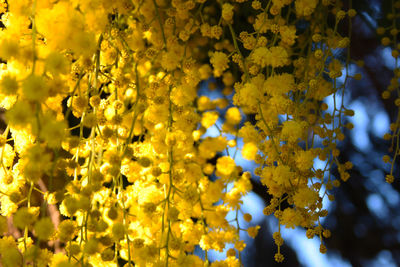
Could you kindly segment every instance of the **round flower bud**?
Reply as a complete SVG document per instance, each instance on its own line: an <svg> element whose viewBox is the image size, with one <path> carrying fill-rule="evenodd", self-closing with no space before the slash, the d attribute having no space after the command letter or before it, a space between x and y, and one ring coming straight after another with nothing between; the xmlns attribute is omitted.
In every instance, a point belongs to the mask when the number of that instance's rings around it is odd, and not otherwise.
<svg viewBox="0 0 400 267"><path fill-rule="evenodd" d="M152 163L150 159L146 157L142 157L138 159L138 162L141 166L146 168L150 166Z"/></svg>
<svg viewBox="0 0 400 267"><path fill-rule="evenodd" d="M117 209L115 207L111 207L108 211L107 213L107 217L111 219L112 220L113 220L117 219L118 215Z"/></svg>
<svg viewBox="0 0 400 267"><path fill-rule="evenodd" d="M35 234L39 239L44 241L49 240L52 235L54 232L54 226L50 218L48 217L44 217L37 221L34 226Z"/></svg>
<svg viewBox="0 0 400 267"><path fill-rule="evenodd" d="M70 243L72 244L67 247L67 252L68 250L69 254L74 255L78 255L81 251L81 247L76 243Z"/></svg>
<svg viewBox="0 0 400 267"><path fill-rule="evenodd" d="M115 251L110 248L108 248L104 250L101 254L101 259L104 261L112 261L114 259Z"/></svg>
<svg viewBox="0 0 400 267"><path fill-rule="evenodd" d="M114 225L112 227L112 233L115 240L120 240L124 239L125 233L125 226L121 223L114 223Z"/></svg>
<svg viewBox="0 0 400 267"><path fill-rule="evenodd" d="M307 229L306 233L306 237L309 239L312 239L315 235L315 231L314 230L310 228L311 229Z"/></svg>
<svg viewBox="0 0 400 267"><path fill-rule="evenodd" d="M276 253L274 257L275 261L279 263L284 261L284 256L280 253Z"/></svg>
<svg viewBox="0 0 400 267"><path fill-rule="evenodd" d="M23 262L22 256L18 249L15 247L5 247L3 251L2 249L2 262L4 265L5 266L22 266L22 262Z"/></svg>
<svg viewBox="0 0 400 267"><path fill-rule="evenodd" d="M75 233L75 224L73 221L69 220L64 220L59 224L58 231L58 236L61 242L66 242L71 241Z"/></svg>
<svg viewBox="0 0 400 267"><path fill-rule="evenodd" d="M93 107L98 107L100 105L101 99L99 95L93 95L95 96L91 96L89 100L90 105Z"/></svg>
<svg viewBox="0 0 400 267"><path fill-rule="evenodd" d="M320 247L319 251L320 249L320 253L325 254L327 251L327 249L325 245L321 244Z"/></svg>
<svg viewBox="0 0 400 267"><path fill-rule="evenodd" d="M69 215L72 215L76 213L76 212L79 208L79 201L75 198L70 196L66 198L65 198L63 202L64 205Z"/></svg>
<svg viewBox="0 0 400 267"><path fill-rule="evenodd" d="M176 207L170 207L168 211L167 218L172 221L176 221L178 218L180 212L179 211Z"/></svg>
<svg viewBox="0 0 400 267"><path fill-rule="evenodd" d="M94 239L90 239L85 243L84 250L86 254L92 255L98 252L99 248L99 244L98 240Z"/></svg>
<svg viewBox="0 0 400 267"><path fill-rule="evenodd" d="M336 15L337 19L340 20L344 18L346 14L346 12L342 10L341 10L337 12Z"/></svg>
<svg viewBox="0 0 400 267"><path fill-rule="evenodd" d="M48 95L48 88L43 76L31 75L23 82L22 87L25 98L32 101L43 101Z"/></svg>
<svg viewBox="0 0 400 267"><path fill-rule="evenodd" d="M156 166L152 168L152 175L155 177L159 177L162 173L162 169L160 167Z"/></svg>
<svg viewBox="0 0 400 267"><path fill-rule="evenodd" d="M387 46L391 43L391 41L388 37L384 37L383 39L382 37L381 43L382 45Z"/></svg>
<svg viewBox="0 0 400 267"><path fill-rule="evenodd" d="M384 155L383 158L383 162L385 163L389 163L390 161L391 160L389 155Z"/></svg>
<svg viewBox="0 0 400 267"><path fill-rule="evenodd" d="M394 182L394 176L390 174L387 174L385 177L386 182L390 184Z"/></svg>
<svg viewBox="0 0 400 267"><path fill-rule="evenodd" d="M329 238L331 235L331 234L330 230L326 229L323 231L323 235L325 238Z"/></svg>
<svg viewBox="0 0 400 267"><path fill-rule="evenodd" d="M358 73L353 76L355 80L361 80L362 79L362 75L359 73Z"/></svg>
<svg viewBox="0 0 400 267"><path fill-rule="evenodd" d="M0 82L0 92L3 94L7 95L11 95L16 94L19 86L18 87L18 83L15 77L8 75L4 75Z"/></svg>
<svg viewBox="0 0 400 267"><path fill-rule="evenodd" d="M382 93L382 98L385 99L389 99L391 95L390 91L386 90Z"/></svg>
<svg viewBox="0 0 400 267"><path fill-rule="evenodd" d="M351 17L351 18L356 16L357 14L356 10L355 9L351 9L349 10L348 11L348 16Z"/></svg>
<svg viewBox="0 0 400 267"><path fill-rule="evenodd" d="M378 33L376 34L383 35L385 32L385 28L383 27L378 27L376 31Z"/></svg>
<svg viewBox="0 0 400 267"><path fill-rule="evenodd" d="M133 247L137 249L145 247L144 246L144 240L140 238L135 238L132 243L133 243Z"/></svg>
<svg viewBox="0 0 400 267"><path fill-rule="evenodd" d="M36 217L37 214L31 209L33 208L21 207L15 214L13 218L13 222L16 227L20 229L23 229L28 226L32 224L35 220L37 216Z"/></svg>
<svg viewBox="0 0 400 267"><path fill-rule="evenodd" d="M247 213L246 212L243 216L243 217L246 222L250 222L252 219L252 218L251 214Z"/></svg>

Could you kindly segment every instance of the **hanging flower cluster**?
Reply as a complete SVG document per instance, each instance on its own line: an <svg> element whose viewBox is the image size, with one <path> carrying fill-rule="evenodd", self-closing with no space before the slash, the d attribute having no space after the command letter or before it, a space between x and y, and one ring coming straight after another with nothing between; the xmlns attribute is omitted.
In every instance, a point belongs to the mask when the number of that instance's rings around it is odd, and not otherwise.
<svg viewBox="0 0 400 267"><path fill-rule="evenodd" d="M382 94L382 98L386 100L396 96L394 103L396 107L400 107L399 88L399 79L400 75L399 60L398 61L400 45L399 41L397 37L398 33L397 18L400 11L400 1L392 1L392 7L391 12L385 16L390 23L387 27L377 27L377 33L381 38L381 45L391 48L391 55L394 60L393 78L391 79L389 84ZM394 165L398 156L400 155L400 144L399 140L400 128L400 113L397 109L396 121L390 125L390 129L391 133L387 133L382 137L386 140L390 140L391 144L389 150L390 153L394 155L392 159L389 155L383 155L383 163L390 163L390 172L385 176L386 182L390 184L394 182L395 178L393 174L394 170Z"/></svg>
<svg viewBox="0 0 400 267"><path fill-rule="evenodd" d="M321 242L320 252L327 252L322 240L330 236L329 230L322 227L319 219L328 215L322 204L323 198L334 199L330 190L349 178L350 162L340 162L337 143L345 138L341 127L353 128L352 123L343 124L343 115L352 116L354 112L345 108L342 102L347 80L358 76L349 76L349 36L342 36L338 30L346 19L349 26L356 13L353 9L342 10L341 1L295 0L246 1L182 0L39 0L3 1L1 7L3 28L0 34L0 104L5 110L6 129L0 139L0 199L1 205L0 232L4 234L0 241L0 258L2 266L153 266L241 266L241 252L247 247L239 234L244 230L254 239L260 226L245 227L238 222L243 198L252 188L252 180L259 179L272 198L264 213L278 218L279 230L273 236L277 246L276 261L283 262L281 226L292 228L299 226L307 229L307 237L319 236ZM212 77L220 81L225 96L213 100L197 91ZM242 157L257 164L254 174L243 172L230 148L240 149ZM233 245L223 261L208 262L208 250L224 251L228 243ZM204 134L211 127L217 127L220 134L214 138ZM323 168L314 168L316 158L325 163ZM335 101L330 108L324 101L329 96ZM337 168L340 177L334 178L329 172ZM336 56L347 54L347 60L344 64ZM233 221L226 220L229 211L236 215ZM244 221L251 221L251 214L244 214Z"/></svg>

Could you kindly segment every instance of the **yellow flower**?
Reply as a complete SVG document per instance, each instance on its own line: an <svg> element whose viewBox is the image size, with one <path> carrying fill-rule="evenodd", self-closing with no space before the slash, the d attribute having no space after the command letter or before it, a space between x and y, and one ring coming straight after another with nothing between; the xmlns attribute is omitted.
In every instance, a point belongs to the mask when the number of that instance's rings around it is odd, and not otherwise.
<svg viewBox="0 0 400 267"><path fill-rule="evenodd" d="M236 125L240 123L241 119L241 115L240 110L236 107L232 107L227 110L225 115L226 121L229 124Z"/></svg>
<svg viewBox="0 0 400 267"><path fill-rule="evenodd" d="M231 157L227 156L223 156L223 157L218 158L216 166L218 172L223 175L226 176L228 176L232 174L236 167L236 165L234 161Z"/></svg>
<svg viewBox="0 0 400 267"><path fill-rule="evenodd" d="M285 139L292 143L298 141L298 139L303 137L305 133L304 132L306 125L307 124L303 121L299 122L297 121L293 121L289 120L291 121L285 121L283 124L281 135L282 135L282 139Z"/></svg>
<svg viewBox="0 0 400 267"><path fill-rule="evenodd" d="M34 113L31 109L31 108L30 104L24 101L19 101L14 104L12 108L6 112L6 121L12 126L18 129L22 129L25 128L33 121L34 117L33 118Z"/></svg>
<svg viewBox="0 0 400 267"><path fill-rule="evenodd" d="M289 61L289 56L285 48L284 48L280 46L275 46L270 48L270 58L269 65L273 67L281 67L287 65Z"/></svg>
<svg viewBox="0 0 400 267"><path fill-rule="evenodd" d="M58 236L60 240L60 241L65 242L69 241L73 239L76 227L74 222L70 220L64 220L59 224L58 229Z"/></svg>
<svg viewBox="0 0 400 267"><path fill-rule="evenodd" d="M12 146L6 143L3 147L0 147L0 154L2 158L1 164L5 167L12 167L15 155L15 154L14 150Z"/></svg>
<svg viewBox="0 0 400 267"><path fill-rule="evenodd" d="M257 235L260 228L260 227L258 224L257 226L251 227L250 226L247 230L248 235L252 238L255 238Z"/></svg>
<svg viewBox="0 0 400 267"><path fill-rule="evenodd" d="M287 209L283 210L282 215L280 221L281 224L286 226L286 228L293 228L293 229L300 224L301 218L301 216L299 212L298 211L291 208L285 208Z"/></svg>
<svg viewBox="0 0 400 267"><path fill-rule="evenodd" d="M199 146L199 152L202 157L207 158L211 158L215 156L216 152L220 152L224 150L225 149L227 145L227 141L225 137L218 136L220 137L213 138L209 137L203 140L203 141Z"/></svg>
<svg viewBox="0 0 400 267"><path fill-rule="evenodd" d="M205 128L209 128L213 125L214 125L216 121L217 121L219 117L219 113L215 111L211 111L213 112L207 112L203 113L202 120L201 118L201 123Z"/></svg>
<svg viewBox="0 0 400 267"><path fill-rule="evenodd" d="M254 62L262 67L265 67L270 64L271 57L271 53L269 49L266 47L259 47L255 49L254 49L251 55L251 58Z"/></svg>
<svg viewBox="0 0 400 267"><path fill-rule="evenodd" d="M213 53L210 59L210 63L212 64L214 69L214 73L215 77L219 77L222 75L223 71L227 69L228 67L229 60L227 55L225 53L216 51L218 52L216 52Z"/></svg>
<svg viewBox="0 0 400 267"><path fill-rule="evenodd" d="M43 77L35 75L30 75L28 78L23 81L22 88L24 95L24 97L28 100L41 102L40 101L46 100L44 99L48 97L48 87Z"/></svg>
<svg viewBox="0 0 400 267"><path fill-rule="evenodd" d="M239 131L239 137L243 138L243 142L246 143L252 142L256 143L260 140L260 136L259 133L253 125L249 122L245 122L244 126L241 127Z"/></svg>
<svg viewBox="0 0 400 267"><path fill-rule="evenodd" d="M283 44L284 43L290 46L291 46L294 44L297 37L296 34L296 28L293 26L280 26L280 33Z"/></svg>
<svg viewBox="0 0 400 267"><path fill-rule="evenodd" d="M68 260L68 258L65 254L59 253L55 253L57 254L53 254L53 256L51 259L50 267L70 267L74 266L72 262L71 264Z"/></svg>
<svg viewBox="0 0 400 267"><path fill-rule="evenodd" d="M15 77L8 74L7 74L3 76L0 82L0 92L3 94L8 95L12 95L16 94L19 87L18 83Z"/></svg>
<svg viewBox="0 0 400 267"><path fill-rule="evenodd" d="M255 160L256 155L258 151L257 145L255 143L251 142L247 143L245 143L243 147L241 152L243 157L244 158L248 160Z"/></svg>
<svg viewBox="0 0 400 267"><path fill-rule="evenodd" d="M21 51L18 41L13 39L5 39L1 42L0 47L0 58L4 59L5 60L14 59L18 57Z"/></svg>
<svg viewBox="0 0 400 267"><path fill-rule="evenodd" d="M170 96L173 103L180 106L184 106L188 105L193 102L196 97L196 88L192 86L186 85L179 85L181 86L174 87L171 92Z"/></svg>
<svg viewBox="0 0 400 267"><path fill-rule="evenodd" d="M124 238L125 234L125 226L121 223L114 223L112 227L112 232L113 238L117 241L118 241Z"/></svg>
<svg viewBox="0 0 400 267"><path fill-rule="evenodd" d="M19 250L15 247L6 247L1 251L2 253L2 262L4 265L5 266L22 266L23 259L21 254Z"/></svg>
<svg viewBox="0 0 400 267"><path fill-rule="evenodd" d="M297 168L298 168L302 171L306 171L310 169L313 165L314 160L314 156L313 151L309 150L305 151L301 150L296 153L295 159Z"/></svg>
<svg viewBox="0 0 400 267"><path fill-rule="evenodd" d="M319 197L318 192L315 191L307 187L302 187L304 188L300 188L293 197L294 204L298 207L303 208L315 203L318 199Z"/></svg>
<svg viewBox="0 0 400 267"><path fill-rule="evenodd" d="M240 106L245 113L256 113L258 109L258 101L260 101L262 92L257 86L257 85L251 82L247 82L249 83L245 83L242 87L238 87L233 99L234 100L234 104Z"/></svg>
<svg viewBox="0 0 400 267"><path fill-rule="evenodd" d="M280 74L269 77L264 83L265 90L268 94L273 95L285 94L289 92L290 91L295 89L295 84L293 75L288 73L282 73L284 74Z"/></svg>
<svg viewBox="0 0 400 267"><path fill-rule="evenodd" d="M44 217L35 223L34 228L36 236L41 240L45 241L49 239L52 235L54 231L54 226L50 218L48 217Z"/></svg>
<svg viewBox="0 0 400 267"><path fill-rule="evenodd" d="M295 3L295 8L297 16L307 16L311 15L314 11L318 3L318 0L296 0Z"/></svg>
<svg viewBox="0 0 400 267"><path fill-rule="evenodd" d="M174 53L171 51L167 51L169 52L164 52L163 54L161 63L163 68L168 71L171 71L177 68L179 63L180 58Z"/></svg>
<svg viewBox="0 0 400 267"><path fill-rule="evenodd" d="M291 170L289 166L285 165L280 165L276 167L275 167L273 171L273 180L277 182L278 184L286 186L290 186L290 181L294 178L294 174Z"/></svg>
<svg viewBox="0 0 400 267"><path fill-rule="evenodd" d="M66 135L67 123L64 121L59 121L49 118L51 119L45 120L44 120L41 126L40 133L41 138L43 138L43 140L47 142L48 146L52 148L56 148L60 147L63 140L65 139Z"/></svg>
<svg viewBox="0 0 400 267"><path fill-rule="evenodd" d="M231 4L225 3L222 6L222 18L226 21L228 22L232 20L233 16L233 8L234 8Z"/></svg>
<svg viewBox="0 0 400 267"><path fill-rule="evenodd" d="M22 208L19 208L15 215L14 214L13 221L14 225L20 229L24 229L26 226L30 226L33 222L34 223L36 219L39 214L39 207L33 207L29 208L25 207L20 207Z"/></svg>
<svg viewBox="0 0 400 267"><path fill-rule="evenodd" d="M47 70L53 74L66 74L68 71L68 63L64 56L61 55L61 54L54 52L48 55L45 62L46 65L45 66Z"/></svg>
<svg viewBox="0 0 400 267"><path fill-rule="evenodd" d="M213 106L209 97L205 96L199 96L201 97L197 98L197 106L199 111L204 111L208 109L212 109L213 107Z"/></svg>

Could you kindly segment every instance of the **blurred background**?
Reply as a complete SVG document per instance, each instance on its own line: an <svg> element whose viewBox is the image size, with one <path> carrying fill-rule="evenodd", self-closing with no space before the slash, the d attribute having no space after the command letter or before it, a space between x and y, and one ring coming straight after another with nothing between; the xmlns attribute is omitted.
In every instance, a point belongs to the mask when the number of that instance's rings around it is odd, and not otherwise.
<svg viewBox="0 0 400 267"><path fill-rule="evenodd" d="M377 26L386 26L393 23L385 17L392 10L392 1L366 0L354 0L351 6L358 11L358 16L354 17L351 37L351 56L353 60L365 60L364 68L359 68L356 64L352 64L349 69L352 73L361 73L363 77L361 81L351 80L347 85L344 102L347 108L353 109L356 115L348 120L355 125L353 130L345 132L347 137L341 144L340 162L352 161L354 165L350 179L335 190L335 201L325 203L329 213L322 224L332 231L332 237L325 240L328 250L327 254L319 254L319 238L307 239L303 229L284 229L283 234L285 242L282 252L286 260L280 264L274 262L276 247L271 236L277 229L277 220L272 216L267 217L262 214L263 208L270 198L264 187L255 180L253 182L254 192L246 197L243 211L252 214L254 220L249 224L262 226L256 240L250 239L245 232L243 236L248 243L244 257L246 267L271 266L364 266L368 267L379 266L400 266L400 182L397 178L393 184L386 184L385 175L390 169L390 164L383 163L382 158L388 151L391 141L384 141L382 136L389 131L389 126L397 116L398 108L394 104L394 99L382 100L381 95L390 83L395 65L390 49L382 46L376 32ZM210 91L206 83L200 93L213 99L223 95L218 89ZM237 163L246 170L251 171L256 167L250 162L237 156ZM218 130L213 127L206 133L211 136L219 135ZM211 259L225 258L225 254L213 253ZM344 37L348 25L344 23L341 30ZM399 178L399 167L395 166L394 176ZM344 10L348 10L349 1L345 1ZM333 99L325 99L329 104ZM243 220L240 224L247 224Z"/></svg>

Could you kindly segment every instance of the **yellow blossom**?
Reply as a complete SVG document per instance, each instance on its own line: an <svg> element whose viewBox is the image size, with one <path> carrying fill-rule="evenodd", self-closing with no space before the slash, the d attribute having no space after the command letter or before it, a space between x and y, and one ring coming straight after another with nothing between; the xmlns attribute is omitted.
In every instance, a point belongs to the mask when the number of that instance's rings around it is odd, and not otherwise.
<svg viewBox="0 0 400 267"><path fill-rule="evenodd" d="M222 75L223 71L227 69L228 67L229 60L226 54L222 52L214 52L211 57L210 59L210 63L211 63L214 69L214 73L215 77L218 77Z"/></svg>
<svg viewBox="0 0 400 267"><path fill-rule="evenodd" d="M248 235L252 238L255 238L257 236L258 232L258 231L260 228L260 226L256 225L258 226L251 227L250 226L247 230Z"/></svg>
<svg viewBox="0 0 400 267"><path fill-rule="evenodd" d="M318 200L319 196L317 192L307 187L305 187L300 189L299 189L297 193L293 196L294 203L297 207L304 208L310 205L315 203Z"/></svg>
<svg viewBox="0 0 400 267"><path fill-rule="evenodd" d="M202 117L201 124L206 128L208 128L215 124L216 121L218 120L219 116L218 112L205 112Z"/></svg>
<svg viewBox="0 0 400 267"><path fill-rule="evenodd" d="M225 3L222 6L222 15L223 19L227 21L228 22L232 20L233 14L233 8L234 8L231 4Z"/></svg>
<svg viewBox="0 0 400 267"><path fill-rule="evenodd" d="M245 143L243 147L241 152L243 157L244 158L248 160L254 160L258 151L258 149L255 143L251 142L247 143Z"/></svg>
<svg viewBox="0 0 400 267"><path fill-rule="evenodd" d="M225 116L227 123L235 125L239 124L241 120L241 116L240 111L237 107L230 107L226 112Z"/></svg>
<svg viewBox="0 0 400 267"><path fill-rule="evenodd" d="M316 0L296 0L295 3L296 14L299 16L308 16L312 14L318 3L318 1Z"/></svg>
<svg viewBox="0 0 400 267"><path fill-rule="evenodd" d="M218 172L222 174L223 175L228 176L232 174L236 167L236 165L234 161L231 157L227 156L222 157L218 158L216 167Z"/></svg>

